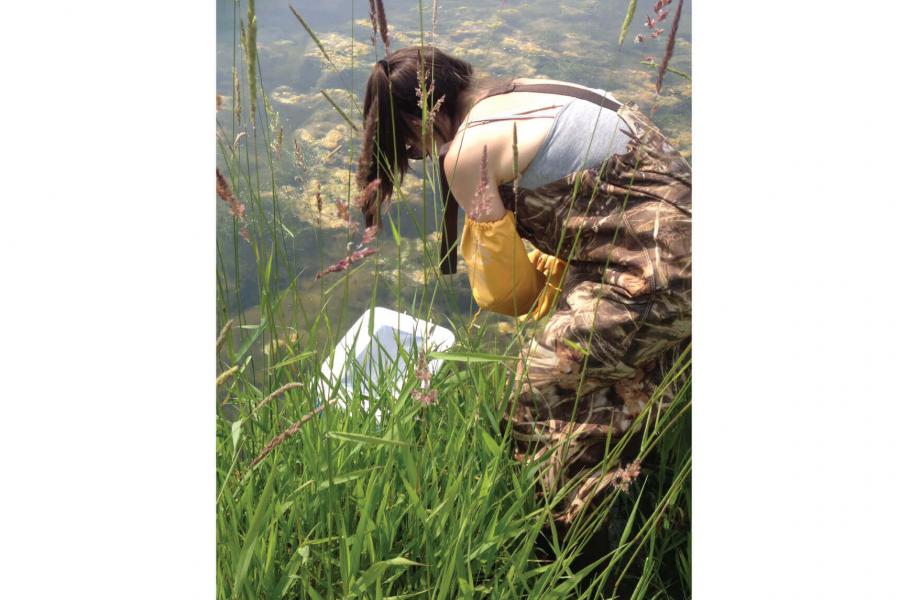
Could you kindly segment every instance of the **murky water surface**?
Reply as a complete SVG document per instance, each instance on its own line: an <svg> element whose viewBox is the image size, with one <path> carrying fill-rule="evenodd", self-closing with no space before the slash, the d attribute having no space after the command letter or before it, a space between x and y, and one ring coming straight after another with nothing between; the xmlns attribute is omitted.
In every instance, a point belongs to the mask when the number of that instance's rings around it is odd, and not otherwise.
<svg viewBox="0 0 900 600"><path fill-rule="evenodd" d="M461 259L459 275L441 278L434 266L425 267L423 248L437 252L437 210L420 177L431 168L416 161L402 188L406 199L397 199L391 213L401 243L397 245L389 227L379 234L378 251L348 278L341 272L316 281L315 272L347 255L348 244L356 241L338 215L334 200L351 194L359 139L319 90L324 90L358 125L365 81L374 61L384 56L380 40L376 52L370 41L372 30L366 1L317 2L291 0L326 49L334 65L330 65L284 1L256 0L259 68L272 116L254 128L234 118L233 64L242 72L238 22L246 19L246 7L219 0L217 7L217 91L224 100L217 116L219 135L217 163L226 172L222 154L235 147L244 172L261 181L260 211L248 207L247 218L262 234L263 247L275 236L281 248L273 264L273 297L260 299L258 262L251 245L238 236L225 203L217 201L219 319L240 315L245 323L259 323L259 303L274 300L274 292L289 289L281 305L287 323L308 323L323 309L343 328L369 305L374 293L378 304L413 312L423 299L444 315L470 315L475 312ZM423 28L424 40L472 63L477 70L499 77L547 77L606 89L623 101L635 101L648 114L655 105L654 120L682 153L690 159L691 81L669 73L660 96L655 93L656 68L640 63L647 55L661 61L676 2L671 3L664 34L653 40L645 23L656 1L641 0L623 46L617 43L628 0L593 0L550 2L440 0L433 38L430 2L406 0L385 0L392 49L419 44ZM671 67L691 73L691 2L684 5ZM265 149L275 147L279 129L284 139L275 158L274 181L265 159ZM509 331L509 321L499 316L489 324L501 332ZM251 186L245 181L236 184L238 196L245 200ZM321 188L323 211L318 213L314 191ZM245 76L241 80L245 115L248 101ZM304 333L285 331L286 341ZM640 33L646 41L636 44L633 37Z"/></svg>

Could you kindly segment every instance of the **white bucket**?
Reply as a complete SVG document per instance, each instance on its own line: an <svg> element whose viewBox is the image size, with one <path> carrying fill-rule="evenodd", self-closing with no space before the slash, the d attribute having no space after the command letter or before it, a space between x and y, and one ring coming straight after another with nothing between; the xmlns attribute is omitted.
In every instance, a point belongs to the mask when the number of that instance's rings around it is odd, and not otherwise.
<svg viewBox="0 0 900 600"><path fill-rule="evenodd" d="M455 337L450 330L412 316L382 307L376 307L370 311L366 311L349 329L335 349L333 359L329 358L321 366L322 379L320 385L321 398L336 398L337 404L344 408L357 386L365 398L370 396L372 387L376 386L387 371L396 379L391 396L396 399L399 395L409 369L414 369L417 356L413 354L413 346L419 351L441 351L449 349L455 342ZM444 361L434 358L426 364L433 377ZM399 347L403 347L410 359L401 358ZM367 411L369 406L368 400L362 399L362 408ZM381 410L375 410L376 422L381 420ZM396 371L391 369L396 362Z"/></svg>

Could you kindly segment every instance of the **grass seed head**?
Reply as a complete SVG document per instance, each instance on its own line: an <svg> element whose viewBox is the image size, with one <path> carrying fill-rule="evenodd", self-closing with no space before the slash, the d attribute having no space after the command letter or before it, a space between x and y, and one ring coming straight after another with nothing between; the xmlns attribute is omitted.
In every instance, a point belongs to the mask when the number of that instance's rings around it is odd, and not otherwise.
<svg viewBox="0 0 900 600"><path fill-rule="evenodd" d="M316 184L316 190L315 195L317 212L320 217L323 209L323 204L321 194L321 184L317 179Z"/></svg>
<svg viewBox="0 0 900 600"><path fill-rule="evenodd" d="M245 205L238 200L233 193L226 179L217 168L216 171L216 191L218 196L229 205L231 215L240 221L244 221Z"/></svg>
<svg viewBox="0 0 900 600"><path fill-rule="evenodd" d="M415 375L418 380L426 386L430 384L431 374L427 366L426 357L426 353L423 351L419 353Z"/></svg>
<svg viewBox="0 0 900 600"><path fill-rule="evenodd" d="M274 143L274 151L276 160L280 155L283 143L283 128L279 126L277 136Z"/></svg>
<svg viewBox="0 0 900 600"><path fill-rule="evenodd" d="M370 40L373 47L377 46L376 45L376 37L378 29L376 17L376 9L374 0L369 0L370 10L369 15L373 31Z"/></svg>
<svg viewBox="0 0 900 600"><path fill-rule="evenodd" d="M234 323L234 319L229 319L225 324L217 337L216 344L216 352L218 353L224 345L228 335Z"/></svg>
<svg viewBox="0 0 900 600"><path fill-rule="evenodd" d="M656 83L656 89L657 95L660 91L662 86L663 79L674 50L674 45L681 14L683 4L683 0L679 0L673 20L668 40L665 54L661 62Z"/></svg>
<svg viewBox="0 0 900 600"><path fill-rule="evenodd" d="M378 23L379 32L387 54L390 54L390 43L388 33L388 25L382 0L375 0L376 16Z"/></svg>
<svg viewBox="0 0 900 600"><path fill-rule="evenodd" d="M372 226L365 229L363 236L360 242L360 246L365 246L371 243L376 238L377 232L377 226Z"/></svg>
<svg viewBox="0 0 900 600"><path fill-rule="evenodd" d="M327 267L316 274L315 279L317 280L327 274L344 271L353 264L362 260L366 257L375 253L376 249L370 247L366 247L354 252L347 257Z"/></svg>
<svg viewBox="0 0 900 600"><path fill-rule="evenodd" d="M431 29L432 37L432 41L433 41L436 29L437 7L437 0L433 0L432 9L432 31Z"/></svg>
<svg viewBox="0 0 900 600"><path fill-rule="evenodd" d="M233 152L237 152L238 145L242 138L246 136L246 132L244 131L240 131L236 136L233 142L232 146Z"/></svg>
<svg viewBox="0 0 900 600"><path fill-rule="evenodd" d="M241 121L242 106L241 97L240 77L239 79L237 68L233 66L232 70L233 80L234 106L233 111L239 124Z"/></svg>
<svg viewBox="0 0 900 600"><path fill-rule="evenodd" d="M435 403L437 399L437 390L433 389L424 390L413 390L412 394L411 394L414 399L427 406Z"/></svg>
<svg viewBox="0 0 900 600"><path fill-rule="evenodd" d="M294 163L296 168L300 169L304 166L303 156L298 138L294 137L293 141L294 149L294 155L293 153Z"/></svg>
<svg viewBox="0 0 900 600"><path fill-rule="evenodd" d="M480 180L479 185L475 192L473 206L470 214L470 218L477 221L482 219L486 216L490 209L490 200L486 193L488 184L487 163L487 145L484 144L480 168Z"/></svg>

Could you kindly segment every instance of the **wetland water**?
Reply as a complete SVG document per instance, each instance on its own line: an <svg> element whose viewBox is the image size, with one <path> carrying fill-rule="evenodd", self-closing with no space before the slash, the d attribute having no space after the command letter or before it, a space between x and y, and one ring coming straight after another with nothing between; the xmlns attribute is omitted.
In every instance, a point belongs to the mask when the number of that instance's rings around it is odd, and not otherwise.
<svg viewBox="0 0 900 600"><path fill-rule="evenodd" d="M233 64L243 73L237 21L246 20L246 6L217 0L217 93L222 96L222 107L217 112L217 164L224 173L222 144L237 147L245 173L253 160L252 138L261 136L256 148L266 149L265 134L283 130L283 145L274 160L274 181L265 162L259 165L261 211L247 210L249 221L278 222L259 243L268 244L274 234L285 250L274 270L272 293L294 285L282 306L287 322L302 322L295 314L315 315L324 309L346 326L368 306L374 293L379 305L415 313L412 303L433 297L436 312L470 316L475 312L462 259L456 276L443 277L422 258L425 245L437 252L438 211L420 176L431 167L415 160L402 186L404 200L396 196L390 212L401 242L398 247L388 225L378 236L379 251L348 277L342 272L315 281L315 272L347 255L348 229L336 212L335 199L355 196L353 184L359 138L320 92L324 89L358 126L365 82L375 60L383 57L383 46L372 49L368 2L362 0L333 2L289 1L314 31L333 61L328 66L319 49L291 12L287 0L256 0L258 61L262 85L276 123L259 121L255 129L234 119ZM480 2L440 0L434 37L431 33L431 2L409 0L384 1L392 50L421 43L420 29L425 29L424 41L472 63L476 71L498 77L550 78L603 88L625 102L635 101L654 121L690 161L691 81L668 72L660 96L655 93L656 68L640 63L645 56L661 61L676 3L669 5L671 16L660 24L667 31L654 40L644 22L653 12L654 0L640 0L622 47L617 42L628 0L584 0L553 2L487 0ZM259 323L258 262L251 245L238 237L226 204L217 200L218 312L220 322L238 315L244 323ZM691 1L684 3L671 68L691 73ZM484 322L501 333L509 330L509 318L489 315ZM321 190L323 212L317 211L315 195L317 185ZM245 75L241 79L245 114L248 100ZM328 288L340 301L326 301ZM632 41L640 32L645 42Z"/></svg>

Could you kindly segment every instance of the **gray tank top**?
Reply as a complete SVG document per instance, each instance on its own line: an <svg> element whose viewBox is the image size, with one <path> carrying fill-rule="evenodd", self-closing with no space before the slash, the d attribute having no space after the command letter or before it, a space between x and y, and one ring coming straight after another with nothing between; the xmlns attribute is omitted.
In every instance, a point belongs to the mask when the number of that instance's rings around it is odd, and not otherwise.
<svg viewBox="0 0 900 600"><path fill-rule="evenodd" d="M521 175L520 186L530 189L558 180L576 171L599 164L614 155L626 152L629 139L627 126L614 111L580 98L562 97L562 107L554 117L554 121L537 153ZM479 119L469 126L475 126L485 122L526 118L541 118L537 116L526 117L518 116L536 111ZM598 87L592 90L615 101L613 96Z"/></svg>

